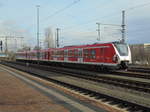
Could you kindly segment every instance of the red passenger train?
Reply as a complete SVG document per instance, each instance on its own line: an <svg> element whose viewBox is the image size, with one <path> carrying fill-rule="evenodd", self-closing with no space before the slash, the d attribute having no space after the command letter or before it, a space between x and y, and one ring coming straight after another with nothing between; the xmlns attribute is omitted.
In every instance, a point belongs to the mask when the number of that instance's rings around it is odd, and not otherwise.
<svg viewBox="0 0 150 112"><path fill-rule="evenodd" d="M44 62L58 63L61 64L65 65L66 64L79 66L94 67L102 69L101 68L123 69L125 69L128 67L128 63L131 63L131 54L129 46L127 44L118 42L114 42L110 43L98 43L90 45L69 46L68 46L61 48L51 48L39 51L39 61ZM38 51L35 50L31 51L17 52L16 57L17 60L32 61L37 61L37 52Z"/></svg>

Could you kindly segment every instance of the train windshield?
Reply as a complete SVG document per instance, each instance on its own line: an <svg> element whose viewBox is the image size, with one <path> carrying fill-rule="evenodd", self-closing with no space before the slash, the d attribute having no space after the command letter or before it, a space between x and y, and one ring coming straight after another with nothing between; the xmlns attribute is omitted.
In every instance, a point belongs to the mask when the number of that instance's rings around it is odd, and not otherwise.
<svg viewBox="0 0 150 112"><path fill-rule="evenodd" d="M128 48L127 44L117 43L113 45L117 46L116 47L118 51L121 56L127 56L128 54Z"/></svg>

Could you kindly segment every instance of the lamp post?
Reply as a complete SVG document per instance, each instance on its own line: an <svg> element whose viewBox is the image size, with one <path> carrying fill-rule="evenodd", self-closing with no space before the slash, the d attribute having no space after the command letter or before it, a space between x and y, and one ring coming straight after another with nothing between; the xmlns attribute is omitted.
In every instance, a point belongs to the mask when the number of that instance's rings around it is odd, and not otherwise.
<svg viewBox="0 0 150 112"><path fill-rule="evenodd" d="M56 45L58 49L59 47L59 34L60 28L56 28Z"/></svg>
<svg viewBox="0 0 150 112"><path fill-rule="evenodd" d="M40 52L39 51L39 11L40 5L36 5L37 11L37 61L39 65Z"/></svg>
<svg viewBox="0 0 150 112"><path fill-rule="evenodd" d="M122 28L122 41L124 44L125 40L125 10L123 10L122 13L122 26L121 24Z"/></svg>
<svg viewBox="0 0 150 112"><path fill-rule="evenodd" d="M97 28L98 33L98 37L97 40L100 41L100 23L96 23L98 26L98 30Z"/></svg>

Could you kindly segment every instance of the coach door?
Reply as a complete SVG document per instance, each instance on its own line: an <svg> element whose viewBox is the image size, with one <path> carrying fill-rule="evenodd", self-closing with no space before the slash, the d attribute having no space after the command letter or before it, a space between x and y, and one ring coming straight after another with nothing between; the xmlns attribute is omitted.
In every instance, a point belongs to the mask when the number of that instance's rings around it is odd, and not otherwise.
<svg viewBox="0 0 150 112"><path fill-rule="evenodd" d="M104 62L105 62L105 49L103 48L101 48L101 61Z"/></svg>
<svg viewBox="0 0 150 112"><path fill-rule="evenodd" d="M68 50L64 50L64 61L67 62L68 60Z"/></svg>
<svg viewBox="0 0 150 112"><path fill-rule="evenodd" d="M78 50L78 62L81 63L83 62L83 49L81 48L79 49Z"/></svg>

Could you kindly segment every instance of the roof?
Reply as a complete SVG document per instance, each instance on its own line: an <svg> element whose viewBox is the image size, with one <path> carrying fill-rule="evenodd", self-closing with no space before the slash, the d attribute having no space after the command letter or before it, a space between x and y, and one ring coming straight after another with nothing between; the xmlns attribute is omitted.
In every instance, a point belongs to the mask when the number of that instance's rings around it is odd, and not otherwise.
<svg viewBox="0 0 150 112"><path fill-rule="evenodd" d="M144 46L150 46L150 43L144 43Z"/></svg>
<svg viewBox="0 0 150 112"><path fill-rule="evenodd" d="M40 52L47 51L52 51L57 50L55 51L60 50L73 49L81 48L94 47L105 45L109 45L113 43L113 44L116 43L121 43L119 42L111 42L107 43L98 43L83 45L77 45L65 46L62 48L51 48L40 50ZM33 51L29 51L27 52L31 52L34 53L38 51L36 50L31 50Z"/></svg>

